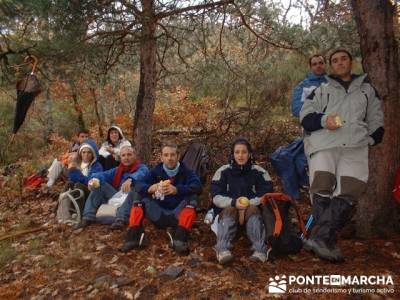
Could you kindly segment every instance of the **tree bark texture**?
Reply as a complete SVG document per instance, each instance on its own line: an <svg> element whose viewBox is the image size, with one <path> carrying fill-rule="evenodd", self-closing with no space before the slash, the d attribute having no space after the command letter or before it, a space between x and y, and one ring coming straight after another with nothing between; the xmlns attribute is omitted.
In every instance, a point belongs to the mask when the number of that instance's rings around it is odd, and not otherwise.
<svg viewBox="0 0 400 300"><path fill-rule="evenodd" d="M352 0L352 6L360 38L360 44L363 61L363 67L377 90L383 102L385 117L385 136L381 145L371 148L369 162L369 180L367 190L358 203L357 216L357 234L361 237L367 238L379 234L390 233L398 217L392 195L393 185L395 173L400 164L400 137L399 133L400 123L399 87L400 79L398 47L395 37L394 28L395 8L390 0Z"/></svg>
<svg viewBox="0 0 400 300"><path fill-rule="evenodd" d="M152 150L152 135L153 123L152 118L155 107L156 98L155 97L157 76L156 67L156 39L155 35L156 29L156 21L154 9L154 0L142 0L143 11L142 16L142 28L140 46L140 80L138 96L137 95L134 123L133 127L134 131L134 140L139 158L146 163L150 161Z"/></svg>

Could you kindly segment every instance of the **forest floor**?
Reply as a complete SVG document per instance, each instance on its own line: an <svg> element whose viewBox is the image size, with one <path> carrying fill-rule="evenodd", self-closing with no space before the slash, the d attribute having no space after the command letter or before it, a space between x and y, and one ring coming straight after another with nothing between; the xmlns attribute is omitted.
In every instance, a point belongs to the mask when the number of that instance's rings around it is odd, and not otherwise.
<svg viewBox="0 0 400 300"><path fill-rule="evenodd" d="M20 200L0 198L1 226L0 239L8 234L16 234L24 230L39 229L35 232L18 235L0 241L0 299L15 299L19 298L40 299L209 299L267 299L271 298L302 299L400 299L400 235L394 236L389 240L358 240L344 236L339 242L346 259L345 263L333 264L318 259L303 250L299 254L272 260L263 264L251 262L249 258L250 252L249 243L243 234L239 235L234 247L235 261L227 266L222 266L217 263L213 249L215 238L209 227L202 222L204 216L201 212L194 226L190 246L192 250L190 256L178 256L169 246L169 240L165 231L159 230L150 225L146 227L147 248L125 254L118 251L123 242L125 231L111 231L107 225L93 225L82 231L75 231L69 226L56 224L54 211L58 194L54 192L44 195L37 191L25 192ZM329 290L324 288L341 288L337 286L289 284L285 294L268 294L268 279L277 275L281 276L342 275L360 276L365 275L384 275L392 277L394 285L359 284L346 287L342 290ZM307 294L304 288L309 288L313 295ZM309 209L302 203L303 211ZM318 292L315 288L321 288Z"/></svg>

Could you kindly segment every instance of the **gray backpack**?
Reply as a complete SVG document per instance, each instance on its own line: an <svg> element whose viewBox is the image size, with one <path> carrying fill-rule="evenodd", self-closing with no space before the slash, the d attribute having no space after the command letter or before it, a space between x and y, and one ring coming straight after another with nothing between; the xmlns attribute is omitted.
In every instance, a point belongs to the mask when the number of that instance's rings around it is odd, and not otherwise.
<svg viewBox="0 0 400 300"><path fill-rule="evenodd" d="M73 225L77 224L81 221L85 203L85 199L84 192L79 189L72 189L74 190L69 190L60 194L58 201L57 213L56 217L59 223L61 223L69 225Z"/></svg>

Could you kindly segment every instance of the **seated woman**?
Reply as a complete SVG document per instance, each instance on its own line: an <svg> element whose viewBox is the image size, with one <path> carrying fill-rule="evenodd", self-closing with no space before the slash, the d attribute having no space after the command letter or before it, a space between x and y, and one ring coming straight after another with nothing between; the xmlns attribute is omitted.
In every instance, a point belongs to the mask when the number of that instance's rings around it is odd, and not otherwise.
<svg viewBox="0 0 400 300"><path fill-rule="evenodd" d="M260 210L258 206L260 205L260 197L266 193L272 191L272 184L271 179L267 171L254 163L252 156L252 149L250 144L245 138L240 138L235 141L231 150L231 158L229 164L220 167L216 172L211 183L211 194L214 205L222 210L219 215L217 227L217 243L214 248L216 252L217 259L220 264L225 264L233 260L233 256L230 250L232 247L232 241L235 236L239 223L246 226L247 235L252 244L253 253L250 258L251 260L265 262L267 259L267 254L265 242L265 230Z"/></svg>
<svg viewBox="0 0 400 300"><path fill-rule="evenodd" d="M125 138L120 127L114 125L109 128L107 135L107 139L101 146L99 153L100 155L99 160L103 167L105 171L117 167L120 163L120 149L124 146L131 146L131 143L127 140Z"/></svg>
<svg viewBox="0 0 400 300"><path fill-rule="evenodd" d="M71 157L68 166L68 174L69 180L64 190L80 188L84 193L85 199L89 196L88 183L89 179L92 174L103 171L103 166L98 162L99 155L97 146L94 140L88 139L81 145L75 157Z"/></svg>

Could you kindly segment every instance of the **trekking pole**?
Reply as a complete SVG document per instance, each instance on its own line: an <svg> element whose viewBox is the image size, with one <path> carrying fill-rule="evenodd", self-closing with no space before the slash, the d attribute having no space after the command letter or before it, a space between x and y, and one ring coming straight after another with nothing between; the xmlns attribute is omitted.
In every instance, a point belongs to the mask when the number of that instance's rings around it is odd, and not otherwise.
<svg viewBox="0 0 400 300"><path fill-rule="evenodd" d="M306 233L307 232L308 232L311 226L312 226L313 220L313 215L310 215L305 226ZM303 241L305 237L304 233L303 232L300 237Z"/></svg>

